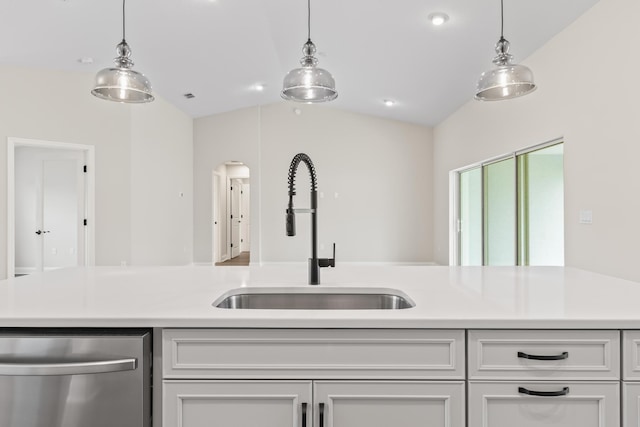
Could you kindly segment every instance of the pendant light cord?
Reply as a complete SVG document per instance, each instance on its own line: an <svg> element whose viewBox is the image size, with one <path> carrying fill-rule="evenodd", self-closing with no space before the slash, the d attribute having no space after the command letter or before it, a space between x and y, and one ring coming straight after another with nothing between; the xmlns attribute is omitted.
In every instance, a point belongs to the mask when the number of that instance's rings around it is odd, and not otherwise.
<svg viewBox="0 0 640 427"><path fill-rule="evenodd" d="M310 5L310 0L308 0L308 41L311 41L310 36L310 22L311 24L310 16L311 12Z"/></svg>
<svg viewBox="0 0 640 427"><path fill-rule="evenodd" d="M504 30L504 13L503 0L501 0L501 40L504 39L504 34L503 36Z"/></svg>
<svg viewBox="0 0 640 427"><path fill-rule="evenodd" d="M122 19L123 25L122 31L123 33L123 41L125 41L125 1L127 0L123 0L123 21Z"/></svg>

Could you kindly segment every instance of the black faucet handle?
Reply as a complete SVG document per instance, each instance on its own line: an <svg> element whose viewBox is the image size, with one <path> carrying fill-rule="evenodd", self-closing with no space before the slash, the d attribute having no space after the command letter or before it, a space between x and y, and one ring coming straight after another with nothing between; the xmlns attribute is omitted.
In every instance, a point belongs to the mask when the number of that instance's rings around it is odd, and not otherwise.
<svg viewBox="0 0 640 427"><path fill-rule="evenodd" d="M331 258L322 258L318 259L318 263L319 267L335 267L335 248L336 246L334 242L333 245L333 257Z"/></svg>

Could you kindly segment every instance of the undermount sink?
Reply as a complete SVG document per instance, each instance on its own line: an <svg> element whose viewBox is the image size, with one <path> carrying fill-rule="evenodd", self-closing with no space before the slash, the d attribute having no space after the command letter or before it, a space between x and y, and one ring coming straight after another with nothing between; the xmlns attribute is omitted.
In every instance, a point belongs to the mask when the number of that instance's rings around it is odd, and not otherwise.
<svg viewBox="0 0 640 427"><path fill-rule="evenodd" d="M240 288L229 291L212 303L216 308L231 309L302 310L384 310L405 309L414 307L415 303L407 296L398 290L382 288L283 288Z"/></svg>

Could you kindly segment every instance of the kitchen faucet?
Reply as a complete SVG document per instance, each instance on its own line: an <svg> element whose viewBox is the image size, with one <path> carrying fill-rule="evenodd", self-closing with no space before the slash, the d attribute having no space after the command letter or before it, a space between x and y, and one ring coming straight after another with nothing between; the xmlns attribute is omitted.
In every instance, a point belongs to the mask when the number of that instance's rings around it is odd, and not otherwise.
<svg viewBox="0 0 640 427"><path fill-rule="evenodd" d="M289 168L288 179L288 192L289 198L288 207L286 210L286 232L287 236L296 236L295 217L295 213L311 213L311 257L308 261L309 271L309 285L320 285L320 276L319 272L321 267L335 267L335 242L333 245L333 258L318 258L317 253L317 185L315 168L309 156L303 153L299 153L293 158ZM310 200L310 209L296 209L293 205L293 196L296 195L295 188L295 178L298 166L302 162L305 164L309 172L311 181Z"/></svg>

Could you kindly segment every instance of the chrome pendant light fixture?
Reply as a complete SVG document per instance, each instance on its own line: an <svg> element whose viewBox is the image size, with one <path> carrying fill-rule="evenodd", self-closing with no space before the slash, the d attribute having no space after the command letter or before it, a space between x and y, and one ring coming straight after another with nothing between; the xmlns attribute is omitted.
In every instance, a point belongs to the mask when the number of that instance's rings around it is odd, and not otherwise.
<svg viewBox="0 0 640 427"><path fill-rule="evenodd" d="M153 101L154 99L150 82L144 75L132 69L134 63L130 58L131 54L131 50L125 39L125 0L123 0L123 34L122 41L117 45L116 50L118 55L115 59L115 67L103 69L97 73L95 86L91 93L96 97L107 100L124 103L144 103Z"/></svg>
<svg viewBox="0 0 640 427"><path fill-rule="evenodd" d="M283 84L283 89L281 93L283 99L306 103L317 103L331 101L337 98L338 94L335 88L335 80L329 72L321 68L317 67L318 60L315 56L316 48L310 37L310 0L308 0L308 39L303 48L304 57L300 61L302 67L292 70L285 76Z"/></svg>
<svg viewBox="0 0 640 427"><path fill-rule="evenodd" d="M536 86L533 80L533 74L529 68L525 66L511 63L513 57L509 52L510 43L503 37L504 23L504 15L503 0L501 0L501 36L495 47L497 55L492 61L497 67L482 74L478 82L475 99L486 101L503 100L518 97L529 93L535 90Z"/></svg>

